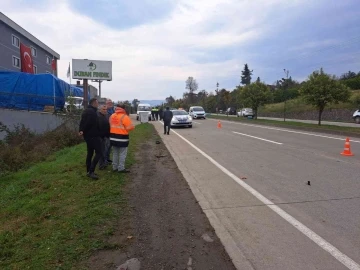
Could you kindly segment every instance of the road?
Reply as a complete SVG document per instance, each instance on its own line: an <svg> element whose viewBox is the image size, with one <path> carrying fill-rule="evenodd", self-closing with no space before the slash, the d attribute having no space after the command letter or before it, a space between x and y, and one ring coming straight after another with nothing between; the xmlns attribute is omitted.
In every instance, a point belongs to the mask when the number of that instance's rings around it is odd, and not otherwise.
<svg viewBox="0 0 360 270"><path fill-rule="evenodd" d="M318 133L313 133L223 121L221 130L217 128L217 120L195 120L192 129L173 129L170 136L163 135L162 123L156 121L154 124L187 181L200 205L212 224L230 256L238 269L272 269L276 270L303 269L360 269L360 187L359 168L360 140L351 141L351 149L355 156L347 157L340 155L344 147L345 138Z"/></svg>
<svg viewBox="0 0 360 270"><path fill-rule="evenodd" d="M360 125L355 123L338 122L326 121L322 121L322 124L325 125L331 125L349 127L355 127L360 128ZM286 121L297 122L313 124L318 124L318 121L310 120L289 119L286 119ZM258 119L270 120L277 121L283 121L283 118L262 117L261 117L258 117ZM229 115L229 117L238 117L234 115L233 115ZM221 115L225 117L227 115ZM214 115L216 115L215 113Z"/></svg>

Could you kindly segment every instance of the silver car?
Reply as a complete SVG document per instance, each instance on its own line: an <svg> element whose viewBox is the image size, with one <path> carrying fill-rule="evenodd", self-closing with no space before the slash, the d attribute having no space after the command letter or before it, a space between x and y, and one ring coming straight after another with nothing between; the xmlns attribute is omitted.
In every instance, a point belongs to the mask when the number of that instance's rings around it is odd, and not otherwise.
<svg viewBox="0 0 360 270"><path fill-rule="evenodd" d="M172 120L171 121L171 127L182 126L186 126L190 128L192 128L192 118L186 111L182 110L172 110L173 116Z"/></svg>
<svg viewBox="0 0 360 270"><path fill-rule="evenodd" d="M254 116L253 110L250 108L244 108L238 112L237 113L237 117L243 116L244 117L250 116Z"/></svg>

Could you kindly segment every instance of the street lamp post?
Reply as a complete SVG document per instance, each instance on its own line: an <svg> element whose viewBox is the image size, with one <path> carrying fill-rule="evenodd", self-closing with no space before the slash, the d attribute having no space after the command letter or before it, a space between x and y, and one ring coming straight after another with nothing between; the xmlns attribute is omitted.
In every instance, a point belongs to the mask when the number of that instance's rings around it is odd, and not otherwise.
<svg viewBox="0 0 360 270"><path fill-rule="evenodd" d="M283 81L285 82L284 93L284 110L283 114L284 118L284 123L286 120L286 102L287 98L286 94L288 85L288 80L289 70L284 69L284 72L286 76L286 81L284 78Z"/></svg>

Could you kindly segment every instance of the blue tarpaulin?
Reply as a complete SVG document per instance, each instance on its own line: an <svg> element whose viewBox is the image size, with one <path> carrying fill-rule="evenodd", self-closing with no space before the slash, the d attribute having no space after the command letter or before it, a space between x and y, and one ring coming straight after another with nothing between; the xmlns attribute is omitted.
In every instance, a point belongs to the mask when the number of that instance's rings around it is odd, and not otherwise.
<svg viewBox="0 0 360 270"><path fill-rule="evenodd" d="M31 74L20 72L10 72L0 71L0 107L4 108L26 110L43 111L45 106L55 106L56 110L62 109L68 95L72 95L82 97L83 95L83 89L73 86L58 78L51 74Z"/></svg>

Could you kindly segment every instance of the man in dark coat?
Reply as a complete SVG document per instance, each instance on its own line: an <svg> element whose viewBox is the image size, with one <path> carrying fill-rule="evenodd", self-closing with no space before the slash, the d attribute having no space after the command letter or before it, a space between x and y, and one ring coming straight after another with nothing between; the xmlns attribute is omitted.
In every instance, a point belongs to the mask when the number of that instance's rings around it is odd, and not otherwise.
<svg viewBox="0 0 360 270"><path fill-rule="evenodd" d="M84 137L84 139L87 145L87 155L86 162L87 172L87 176L97 181L98 177L94 172L97 164L102 155L101 150L101 144L97 112L98 102L96 98L92 98L89 102L89 106L86 108L82 114L79 129L79 135ZM93 159L94 150L95 152L95 156Z"/></svg>
<svg viewBox="0 0 360 270"><path fill-rule="evenodd" d="M115 113L114 105L111 99L107 99L106 104L107 108L108 118L109 119L111 115ZM112 148L109 140L109 145L106 150L105 153L107 161L108 164L112 163L112 160L110 159L111 149Z"/></svg>
<svg viewBox="0 0 360 270"><path fill-rule="evenodd" d="M161 106L159 110L159 116L161 122L163 118L163 107Z"/></svg>
<svg viewBox="0 0 360 270"><path fill-rule="evenodd" d="M164 113L163 114L164 130L164 134L170 135L169 134L171 125L171 121L173 117L173 113L170 111L169 107L166 107L166 109Z"/></svg>
<svg viewBox="0 0 360 270"><path fill-rule="evenodd" d="M99 169L102 170L109 164L107 156L107 149L109 148L110 144L110 126L108 113L106 105L102 105L98 113L99 126L100 134L102 149L102 156L99 161Z"/></svg>

